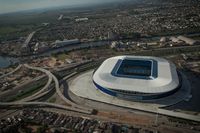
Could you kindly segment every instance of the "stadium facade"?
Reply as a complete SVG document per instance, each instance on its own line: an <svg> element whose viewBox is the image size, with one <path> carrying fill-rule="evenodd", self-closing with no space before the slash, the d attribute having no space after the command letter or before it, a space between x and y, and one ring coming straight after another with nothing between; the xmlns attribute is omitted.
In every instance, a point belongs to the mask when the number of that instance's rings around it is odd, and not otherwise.
<svg viewBox="0 0 200 133"><path fill-rule="evenodd" d="M176 92L180 88L180 83L178 73L174 64L162 58L146 56L116 56L118 57L113 57L106 60L102 63L98 69L94 72L93 77L93 82L96 88L106 94L116 97L124 99L133 100L152 100L162 98L170 95Z"/></svg>

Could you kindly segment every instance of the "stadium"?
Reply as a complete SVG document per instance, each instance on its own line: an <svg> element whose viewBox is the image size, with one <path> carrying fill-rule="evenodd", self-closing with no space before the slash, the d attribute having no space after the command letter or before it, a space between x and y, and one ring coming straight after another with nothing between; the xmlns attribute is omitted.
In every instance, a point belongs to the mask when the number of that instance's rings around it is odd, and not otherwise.
<svg viewBox="0 0 200 133"><path fill-rule="evenodd" d="M162 58L146 56L116 56L118 57L113 57L106 60L101 64L99 68L94 71L92 78L95 87L99 90L104 93L121 99L132 100L152 100L161 98L166 97L175 93L180 87L180 81L176 67L174 64Z"/></svg>

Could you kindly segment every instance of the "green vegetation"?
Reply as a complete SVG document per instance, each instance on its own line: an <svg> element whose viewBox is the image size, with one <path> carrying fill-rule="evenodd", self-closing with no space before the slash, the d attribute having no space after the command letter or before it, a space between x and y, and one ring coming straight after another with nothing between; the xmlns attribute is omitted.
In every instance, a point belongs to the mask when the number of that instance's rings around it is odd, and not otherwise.
<svg viewBox="0 0 200 133"><path fill-rule="evenodd" d="M36 25L47 22L53 22L57 21L57 17L58 17L60 13L58 12L51 11L47 12L40 11L36 12L32 11L34 12L26 12L5 14L0 15L0 25L5 25L3 26L8 25Z"/></svg>
<svg viewBox="0 0 200 133"><path fill-rule="evenodd" d="M49 128L48 127L47 125L43 125L41 126L37 129L36 133L42 133L47 132L45 131Z"/></svg>
<svg viewBox="0 0 200 133"><path fill-rule="evenodd" d="M191 36L193 37L189 37L195 40L200 40L200 36Z"/></svg>
<svg viewBox="0 0 200 133"><path fill-rule="evenodd" d="M55 103L56 99L54 96L53 98L49 99L49 101L47 102L54 103Z"/></svg>
<svg viewBox="0 0 200 133"><path fill-rule="evenodd" d="M34 26L32 25L14 25L16 26L10 25L12 26L7 25L5 26L0 26L0 41L8 40L17 39L20 37L24 37L28 35L34 28Z"/></svg>
<svg viewBox="0 0 200 133"><path fill-rule="evenodd" d="M58 54L57 57L58 60L65 61L66 58L70 58L68 57L70 56L64 53L60 53L62 54Z"/></svg>
<svg viewBox="0 0 200 133"><path fill-rule="evenodd" d="M42 23L47 23L45 22L52 23L58 20L56 19L59 15L59 13L58 12L52 13L54 12L50 12L46 13L41 11L42 12L26 12L16 13L4 14L0 15L0 41L10 40L15 39L17 39L22 36L22 37L26 36L31 32L41 27L42 25Z"/></svg>
<svg viewBox="0 0 200 133"><path fill-rule="evenodd" d="M9 33L18 32L20 30L18 28L14 27L0 27L0 35L9 34Z"/></svg>
<svg viewBox="0 0 200 133"><path fill-rule="evenodd" d="M30 96L35 93L42 87L44 86L44 84L42 81L41 83L35 84L31 86L29 87L31 88L27 88L24 92L19 93L14 96L9 98L7 101L9 102L19 100L24 98Z"/></svg>

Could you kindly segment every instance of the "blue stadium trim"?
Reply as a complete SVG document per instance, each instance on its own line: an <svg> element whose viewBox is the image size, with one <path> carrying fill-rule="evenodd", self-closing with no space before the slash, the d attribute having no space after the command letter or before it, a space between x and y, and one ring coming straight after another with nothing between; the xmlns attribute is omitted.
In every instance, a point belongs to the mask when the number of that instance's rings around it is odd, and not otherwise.
<svg viewBox="0 0 200 133"><path fill-rule="evenodd" d="M139 100L137 101L144 100L148 100L159 99L165 97L166 97L175 93L181 88L182 82L182 78L179 72L178 71L179 81L179 86L173 90L168 92L155 94L146 94L148 95L142 94L129 94L123 93L116 91L112 91L108 89L102 87L93 81L93 82L96 87L96 88L105 93L109 95L117 97L122 99L133 100ZM128 98L126 97L127 95L128 97ZM123 95L125 96L122 96Z"/></svg>
<svg viewBox="0 0 200 133"><path fill-rule="evenodd" d="M97 88L98 89L105 93L110 95L113 96L117 96L117 93L104 88L99 85L93 81L94 84Z"/></svg>

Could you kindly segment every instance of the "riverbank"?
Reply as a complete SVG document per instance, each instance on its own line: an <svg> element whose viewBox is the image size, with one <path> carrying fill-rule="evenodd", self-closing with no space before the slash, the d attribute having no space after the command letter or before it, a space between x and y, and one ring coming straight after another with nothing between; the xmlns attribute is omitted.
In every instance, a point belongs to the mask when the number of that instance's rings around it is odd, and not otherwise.
<svg viewBox="0 0 200 133"><path fill-rule="evenodd" d="M0 56L0 68L5 68L18 63L20 62L18 58L11 57L5 56Z"/></svg>

